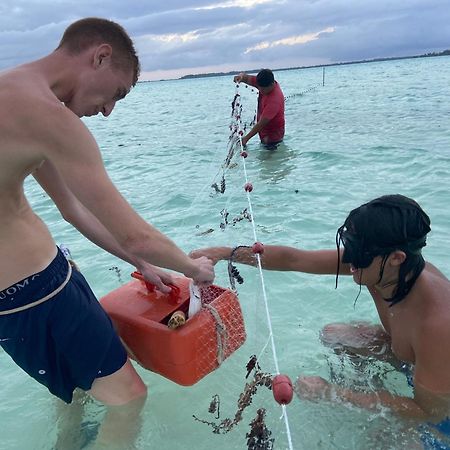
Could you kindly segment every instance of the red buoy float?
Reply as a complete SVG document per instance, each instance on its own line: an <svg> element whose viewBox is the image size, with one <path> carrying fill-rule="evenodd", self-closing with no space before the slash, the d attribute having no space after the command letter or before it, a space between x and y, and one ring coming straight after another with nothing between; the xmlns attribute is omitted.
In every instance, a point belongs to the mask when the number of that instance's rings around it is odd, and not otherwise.
<svg viewBox="0 0 450 450"><path fill-rule="evenodd" d="M252 249L253 253L263 254L264 252L264 245L260 242L256 242L252 245Z"/></svg>
<svg viewBox="0 0 450 450"><path fill-rule="evenodd" d="M276 401L281 405L285 405L290 403L293 397L293 387L290 378L286 375L279 374L273 378L272 383L272 387L273 395Z"/></svg>

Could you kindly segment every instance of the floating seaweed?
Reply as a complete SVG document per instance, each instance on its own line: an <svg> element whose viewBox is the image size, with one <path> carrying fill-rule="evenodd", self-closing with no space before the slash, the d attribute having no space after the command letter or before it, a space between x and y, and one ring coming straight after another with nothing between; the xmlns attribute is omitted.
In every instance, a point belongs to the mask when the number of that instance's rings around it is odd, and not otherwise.
<svg viewBox="0 0 450 450"><path fill-rule="evenodd" d="M217 423L212 421L201 419L194 415L193 418L197 421L212 427L214 434L224 434L230 431L242 420L243 412L250 404L259 387L264 386L271 390L272 386L272 375L261 371L257 363L255 354L250 359L246 366L247 371L247 378L252 369L256 368L252 382L246 383L243 391L240 395L237 404L237 410L233 419L226 418ZM260 430L263 417L265 416L258 413L257 419L251 422L254 424L255 430L250 432L252 437L247 436L251 442L256 444L262 440L254 438L258 436L263 436L270 437L271 432L264 428L262 435ZM219 421L220 417L219 407L220 405L220 399L218 394L214 394L208 411L213 414L217 412L215 419ZM248 447L254 449L269 449L273 447ZM257 411L264 411L264 415L266 410L262 409ZM274 439L270 440L273 444ZM249 370L249 366L253 367Z"/></svg>
<svg viewBox="0 0 450 450"><path fill-rule="evenodd" d="M267 411L263 408L257 409L257 415L254 420L250 424L250 431L246 434L248 450L272 450L275 439L271 438L272 432L266 427L264 419Z"/></svg>

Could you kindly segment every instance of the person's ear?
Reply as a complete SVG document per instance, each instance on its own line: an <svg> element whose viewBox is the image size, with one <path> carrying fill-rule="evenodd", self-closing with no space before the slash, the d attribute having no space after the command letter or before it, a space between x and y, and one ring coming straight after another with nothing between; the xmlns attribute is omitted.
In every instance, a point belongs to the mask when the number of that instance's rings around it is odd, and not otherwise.
<svg viewBox="0 0 450 450"><path fill-rule="evenodd" d="M389 263L393 266L400 266L406 259L406 254L405 252L400 250L396 250L389 255Z"/></svg>
<svg viewBox="0 0 450 450"><path fill-rule="evenodd" d="M101 44L95 49L93 61L94 65L95 68L99 68L103 66L110 61L112 53L112 47L108 44Z"/></svg>

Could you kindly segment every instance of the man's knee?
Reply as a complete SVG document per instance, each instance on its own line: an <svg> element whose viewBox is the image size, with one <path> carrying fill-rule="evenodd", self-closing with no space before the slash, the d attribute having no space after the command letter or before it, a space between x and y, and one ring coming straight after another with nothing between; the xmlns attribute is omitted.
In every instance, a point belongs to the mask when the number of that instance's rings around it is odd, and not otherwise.
<svg viewBox="0 0 450 450"><path fill-rule="evenodd" d="M147 387L141 378L137 374L133 377L127 382L123 383L119 391L121 394L116 402L112 403L119 406L130 404L132 402L137 404L144 403L146 399L148 390Z"/></svg>
<svg viewBox="0 0 450 450"><path fill-rule="evenodd" d="M127 394L128 400L124 403L128 403L135 400L139 400L145 401L148 391L147 387L143 381L140 377L136 377L130 384L128 387L128 396Z"/></svg>
<svg viewBox="0 0 450 450"><path fill-rule="evenodd" d="M332 347L338 345L344 345L344 341L348 341L348 336L350 333L350 324L344 323L332 323L324 326L320 333L320 339L323 345Z"/></svg>
<svg viewBox="0 0 450 450"><path fill-rule="evenodd" d="M147 395L147 387L137 373L129 360L127 360L126 364L116 372L110 375L96 379L93 384L89 394L106 405L111 406L118 406L125 405L136 400L136 403L140 399L144 402Z"/></svg>
<svg viewBox="0 0 450 450"><path fill-rule="evenodd" d="M320 334L321 341L324 345L332 347L338 347L343 346L347 347L360 348L371 344L375 341L387 339L388 337L380 325L373 325L366 322L356 322L352 323L334 323L324 326Z"/></svg>
<svg viewBox="0 0 450 450"><path fill-rule="evenodd" d="M144 403L147 396L147 388L143 382L140 383L136 382L128 383L125 385L114 383L110 385L102 386L97 385L93 386L89 393L94 398L107 406L124 406L132 403L137 403L141 402Z"/></svg>

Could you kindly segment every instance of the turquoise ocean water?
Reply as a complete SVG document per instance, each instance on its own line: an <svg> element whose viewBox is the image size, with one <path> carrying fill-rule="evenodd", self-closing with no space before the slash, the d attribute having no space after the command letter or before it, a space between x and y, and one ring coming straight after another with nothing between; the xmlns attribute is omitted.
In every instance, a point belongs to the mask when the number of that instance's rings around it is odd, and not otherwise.
<svg viewBox="0 0 450 450"><path fill-rule="evenodd" d="M424 256L450 277L450 210L448 205L450 178L450 57L438 57L331 67L326 69L325 84L322 88L322 68L275 72L286 97L286 140L275 153L260 148L256 138L250 141L246 168L254 189L251 196L256 234L263 243L294 245L309 249L333 247L335 232L351 209L377 196L390 193L401 193L415 198L431 217L432 229ZM109 174L125 197L143 217L171 237L185 251L204 246L250 244L254 242L252 226L247 220L220 229L221 211L226 209L233 218L248 206L241 160L226 172L227 189L223 195L214 193L210 186L221 173L221 165L226 157L231 107L235 89L230 77L140 83L107 120L98 116L85 121L99 142ZM275 371L259 274L254 268L241 267L245 282L238 289L248 335L246 343L217 370L192 387L181 387L153 373L137 368L149 387L149 398L142 415L142 427L135 445L136 449L246 449L246 434L258 408L266 408L266 425L272 433L275 450L288 448L287 432L280 410L269 391L260 388L238 426L227 434L217 436L207 425L194 421L192 414L209 421L215 418L207 412L213 394L221 397L221 419L234 416L239 395L245 384L245 366L251 354L259 354L262 371ZM349 360L339 358L319 342L319 330L329 322L359 320L377 321L377 314L366 291L353 306L359 288L349 279L340 279L338 290L334 290L334 277L288 273L264 272L264 278L280 371L295 379L299 374L317 375L369 390L382 386L401 395L412 395L404 377L379 363L356 367ZM371 413L340 404L311 403L294 398L287 411L294 449L407 449L417 437L415 425L394 418L386 412ZM0 449L53 449L66 416L76 416L76 409L61 408L45 389L25 375L0 350L0 402L1 430ZM99 298L127 281L132 268L94 246L63 221L49 199L32 180L25 185L31 204L51 229L57 243L66 243ZM105 411L99 404L87 402L80 431L74 426L73 449L92 439ZM256 93L241 88L244 115L250 119L255 109ZM228 287L226 263L216 265L216 283Z"/></svg>

